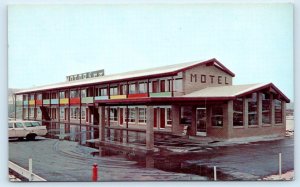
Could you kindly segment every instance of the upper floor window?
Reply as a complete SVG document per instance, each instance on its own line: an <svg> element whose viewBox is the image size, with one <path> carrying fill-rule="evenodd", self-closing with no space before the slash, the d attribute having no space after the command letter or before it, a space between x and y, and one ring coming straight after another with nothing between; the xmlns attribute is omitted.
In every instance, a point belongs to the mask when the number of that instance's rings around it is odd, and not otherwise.
<svg viewBox="0 0 300 187"><path fill-rule="evenodd" d="M136 93L136 85L137 84L133 83L129 85L129 94L133 94Z"/></svg>
<svg viewBox="0 0 300 187"><path fill-rule="evenodd" d="M262 93L262 123L265 124L270 124L271 122L271 105L270 94L268 93Z"/></svg>
<svg viewBox="0 0 300 187"><path fill-rule="evenodd" d="M37 100L42 100L42 94L37 94Z"/></svg>
<svg viewBox="0 0 300 187"><path fill-rule="evenodd" d="M99 92L100 96L107 96L107 88L99 88L100 91Z"/></svg>
<svg viewBox="0 0 300 187"><path fill-rule="evenodd" d="M177 79L174 79L174 91L179 92L183 92L183 79L181 78Z"/></svg>
<svg viewBox="0 0 300 187"><path fill-rule="evenodd" d="M31 94L30 96L30 100L34 100L35 99L34 94Z"/></svg>
<svg viewBox="0 0 300 187"><path fill-rule="evenodd" d="M275 99L275 122L276 124L281 123L282 123L282 101L281 101L277 99Z"/></svg>
<svg viewBox="0 0 300 187"><path fill-rule="evenodd" d="M127 93L127 84L122 84L119 86L120 90L120 95L126 95Z"/></svg>
<svg viewBox="0 0 300 187"><path fill-rule="evenodd" d="M257 106L257 93L252 93L251 98L248 98L248 121L249 125L258 125L258 114L257 109L258 111Z"/></svg>
<svg viewBox="0 0 300 187"><path fill-rule="evenodd" d="M147 82L139 82L139 93L146 93L147 91Z"/></svg>
<svg viewBox="0 0 300 187"><path fill-rule="evenodd" d="M66 92L63 91L59 92L60 98L65 98L65 93Z"/></svg>
<svg viewBox="0 0 300 187"><path fill-rule="evenodd" d="M82 97L87 97L87 89L82 89L81 92L81 97L84 98Z"/></svg>
<svg viewBox="0 0 300 187"><path fill-rule="evenodd" d="M70 93L70 98L75 98L79 97L79 91L77 90L72 90Z"/></svg>
<svg viewBox="0 0 300 187"><path fill-rule="evenodd" d="M115 87L110 87L110 95L118 95L118 90L117 86L113 86Z"/></svg>
<svg viewBox="0 0 300 187"><path fill-rule="evenodd" d="M233 126L243 126L243 100L242 98L238 98L234 100L233 101Z"/></svg>

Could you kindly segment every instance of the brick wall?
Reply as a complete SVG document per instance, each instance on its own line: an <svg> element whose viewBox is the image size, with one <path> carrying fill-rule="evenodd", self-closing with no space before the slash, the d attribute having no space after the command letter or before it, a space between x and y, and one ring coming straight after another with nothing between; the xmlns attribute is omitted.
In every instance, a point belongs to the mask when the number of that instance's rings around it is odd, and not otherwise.
<svg viewBox="0 0 300 187"><path fill-rule="evenodd" d="M183 90L185 94L186 94L208 87L213 86L217 86L232 85L232 77L228 74L214 66L199 65L199 66L189 69L183 72Z"/></svg>

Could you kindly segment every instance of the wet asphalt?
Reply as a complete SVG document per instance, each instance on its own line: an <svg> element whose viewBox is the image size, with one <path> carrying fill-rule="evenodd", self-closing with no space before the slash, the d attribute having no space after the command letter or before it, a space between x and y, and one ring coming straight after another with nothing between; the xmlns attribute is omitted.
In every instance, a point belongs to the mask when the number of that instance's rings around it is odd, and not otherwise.
<svg viewBox="0 0 300 187"><path fill-rule="evenodd" d="M294 170L294 141L293 137L285 137L284 139L251 143L239 144L227 146L196 147L186 152L171 152L162 149L160 152L149 155L110 149L101 149L100 155L98 149L90 148L71 141L52 139L45 139L41 138L36 141L9 141L9 160L27 168L28 158L32 156L33 162L33 171L37 174L49 181L91 181L91 170L93 163L99 164L99 181L137 181L144 180L148 181L159 180L213 180L213 166L217 166L217 176L218 180L259 180L265 176L278 173L278 154L282 152L282 172ZM176 148L184 150L186 146Z"/></svg>

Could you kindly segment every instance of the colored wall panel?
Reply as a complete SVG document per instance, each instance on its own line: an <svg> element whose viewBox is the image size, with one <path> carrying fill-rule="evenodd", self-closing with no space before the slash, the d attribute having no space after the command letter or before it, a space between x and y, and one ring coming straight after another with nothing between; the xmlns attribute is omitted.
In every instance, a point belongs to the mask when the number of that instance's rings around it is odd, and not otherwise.
<svg viewBox="0 0 300 187"><path fill-rule="evenodd" d="M58 99L51 99L51 104L58 104Z"/></svg>
<svg viewBox="0 0 300 187"><path fill-rule="evenodd" d="M139 98L148 97L148 94L146 93L141 93L137 94L130 94L129 93L128 98Z"/></svg>
<svg viewBox="0 0 300 187"><path fill-rule="evenodd" d="M24 101L24 105L28 105L28 101Z"/></svg>
<svg viewBox="0 0 300 187"><path fill-rule="evenodd" d="M29 105L35 105L35 100L29 100Z"/></svg>
<svg viewBox="0 0 300 187"><path fill-rule="evenodd" d="M60 99L60 104L68 104L69 103L69 99L67 98L62 98L64 99ZM51 104L53 104L52 101Z"/></svg>
<svg viewBox="0 0 300 187"><path fill-rule="evenodd" d="M77 98L70 98L70 104L80 104L80 98L79 97ZM64 103L62 104L66 104L68 103Z"/></svg>
<svg viewBox="0 0 300 187"><path fill-rule="evenodd" d="M43 102L44 105L49 105L50 104L50 100L48 99L44 99Z"/></svg>
<svg viewBox="0 0 300 187"><path fill-rule="evenodd" d="M42 100L36 100L36 105L42 105Z"/></svg>
<svg viewBox="0 0 300 187"><path fill-rule="evenodd" d="M97 96L96 95L95 100L107 100L108 98L108 96Z"/></svg>
<svg viewBox="0 0 300 187"><path fill-rule="evenodd" d="M81 103L93 103L93 97L85 97L81 99Z"/></svg>
<svg viewBox="0 0 300 187"><path fill-rule="evenodd" d="M157 93L150 93L150 97L171 97L172 96L171 92L161 92Z"/></svg>
<svg viewBox="0 0 300 187"><path fill-rule="evenodd" d="M127 95L114 95L109 97L111 98L109 99L126 99L127 97Z"/></svg>

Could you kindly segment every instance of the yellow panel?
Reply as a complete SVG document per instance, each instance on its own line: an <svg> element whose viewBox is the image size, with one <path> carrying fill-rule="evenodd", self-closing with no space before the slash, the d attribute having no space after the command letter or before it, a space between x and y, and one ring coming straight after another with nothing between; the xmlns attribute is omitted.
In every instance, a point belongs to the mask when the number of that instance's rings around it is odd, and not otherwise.
<svg viewBox="0 0 300 187"><path fill-rule="evenodd" d="M109 99L126 99L127 97L127 95L114 95L109 97L111 98Z"/></svg>
<svg viewBox="0 0 300 187"><path fill-rule="evenodd" d="M67 98L62 98L64 99L60 99L60 104L68 104L69 103L69 99Z"/></svg>
<svg viewBox="0 0 300 187"><path fill-rule="evenodd" d="M29 105L35 105L35 100L29 100Z"/></svg>

